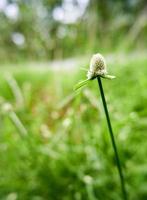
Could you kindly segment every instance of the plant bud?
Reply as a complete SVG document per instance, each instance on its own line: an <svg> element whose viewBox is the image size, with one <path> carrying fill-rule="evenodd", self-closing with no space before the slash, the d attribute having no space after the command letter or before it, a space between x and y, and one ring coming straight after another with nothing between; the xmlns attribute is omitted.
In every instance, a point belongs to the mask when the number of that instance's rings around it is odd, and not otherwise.
<svg viewBox="0 0 147 200"><path fill-rule="evenodd" d="M87 74L88 79L91 80L95 78L99 75L105 75L107 74L106 63L104 58L101 54L97 53L98 54L94 54L91 59L90 62L90 68Z"/></svg>

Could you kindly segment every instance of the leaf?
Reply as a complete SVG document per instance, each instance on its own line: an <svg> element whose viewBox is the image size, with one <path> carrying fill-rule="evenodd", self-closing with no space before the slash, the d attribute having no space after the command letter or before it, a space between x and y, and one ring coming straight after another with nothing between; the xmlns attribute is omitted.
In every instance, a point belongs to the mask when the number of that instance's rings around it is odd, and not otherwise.
<svg viewBox="0 0 147 200"><path fill-rule="evenodd" d="M74 86L74 90L77 90L85 85L89 82L89 79L85 79L87 80L83 80L78 83Z"/></svg>
<svg viewBox="0 0 147 200"><path fill-rule="evenodd" d="M111 75L105 74L107 75L101 75L102 78L110 79L111 80L117 77Z"/></svg>

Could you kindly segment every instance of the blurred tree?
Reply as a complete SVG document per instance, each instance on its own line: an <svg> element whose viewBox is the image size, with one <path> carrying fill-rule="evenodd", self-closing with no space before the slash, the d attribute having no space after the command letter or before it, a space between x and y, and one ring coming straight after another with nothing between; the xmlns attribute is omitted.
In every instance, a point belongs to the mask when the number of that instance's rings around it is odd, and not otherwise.
<svg viewBox="0 0 147 200"><path fill-rule="evenodd" d="M134 27L134 21L140 22L139 18L144 9L146 11L147 3L145 0L138 0L134 1L130 0L94 0L90 1L72 0L38 0L37 2L34 0L7 0L0 9L0 35L1 33L0 42L0 60L2 61L6 60L27 59L49 59L60 58L91 51L101 50L106 51L117 48L122 45L124 40L130 40L131 37L125 37L131 33L131 28ZM144 32L140 40L140 45L145 47L144 38L146 31L146 21L144 25L140 27L139 33Z"/></svg>

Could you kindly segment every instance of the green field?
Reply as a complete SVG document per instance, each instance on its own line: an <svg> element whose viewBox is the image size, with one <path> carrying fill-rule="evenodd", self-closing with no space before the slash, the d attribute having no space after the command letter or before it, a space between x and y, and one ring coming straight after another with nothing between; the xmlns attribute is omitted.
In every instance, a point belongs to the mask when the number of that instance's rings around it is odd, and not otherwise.
<svg viewBox="0 0 147 200"><path fill-rule="evenodd" d="M69 70L60 69L55 71L47 68L40 69L33 67L27 67L28 64L18 64L17 69L13 66L1 66L0 82L0 200L94 200L121 200L121 191L113 152L108 132L98 87L96 81L91 82L88 86L82 90L77 92L73 92L73 86L81 79L85 78L85 72L80 70L81 64L75 69ZM113 59L109 62L109 68L110 74L114 74L117 78L113 81L107 80L103 80L103 82L114 131L125 176L129 200L147 200L147 94L147 59L144 55L139 57L134 55L131 58L123 56L121 58Z"/></svg>

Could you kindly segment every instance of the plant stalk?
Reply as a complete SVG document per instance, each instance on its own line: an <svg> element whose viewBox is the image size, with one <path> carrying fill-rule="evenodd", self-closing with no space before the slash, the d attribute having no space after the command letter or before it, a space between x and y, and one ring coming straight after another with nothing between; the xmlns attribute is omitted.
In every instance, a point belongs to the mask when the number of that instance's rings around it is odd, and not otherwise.
<svg viewBox="0 0 147 200"><path fill-rule="evenodd" d="M122 170L120 161L117 148L113 132L110 119L109 114L107 107L107 103L106 102L103 88L101 80L102 79L98 76L97 78L99 87L102 100L105 113L108 127L109 131L109 132L111 139L112 144L115 156L116 163L120 179L121 186L123 198L125 200L129 199L127 197L127 193L126 191L124 178Z"/></svg>

